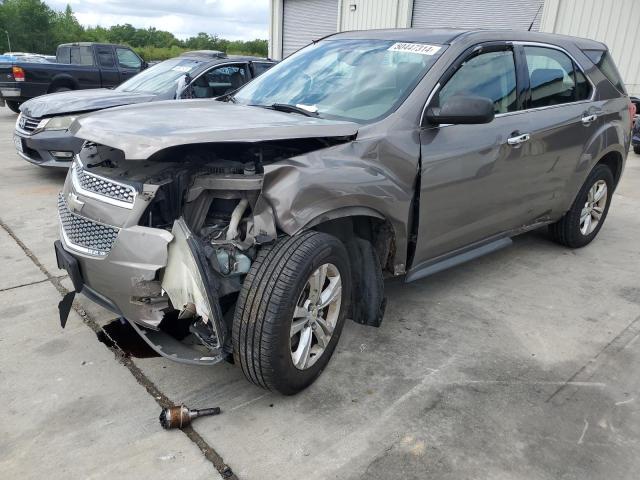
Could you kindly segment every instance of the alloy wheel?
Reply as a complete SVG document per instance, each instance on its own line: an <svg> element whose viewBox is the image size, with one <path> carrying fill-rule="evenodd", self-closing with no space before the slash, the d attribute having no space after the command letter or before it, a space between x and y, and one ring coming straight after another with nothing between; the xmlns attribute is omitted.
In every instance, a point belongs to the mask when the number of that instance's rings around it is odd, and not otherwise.
<svg viewBox="0 0 640 480"><path fill-rule="evenodd" d="M294 365L297 369L304 370L310 368L323 354L330 342L338 320L342 298L342 281L339 271L336 266L330 263L322 265L312 273L308 279L295 307L290 332L291 357Z"/></svg>
<svg viewBox="0 0 640 480"><path fill-rule="evenodd" d="M596 229L601 220L605 210L608 198L608 190L606 182L603 180L597 180L589 190L586 202L581 212L580 219L580 230L583 235L588 236Z"/></svg>

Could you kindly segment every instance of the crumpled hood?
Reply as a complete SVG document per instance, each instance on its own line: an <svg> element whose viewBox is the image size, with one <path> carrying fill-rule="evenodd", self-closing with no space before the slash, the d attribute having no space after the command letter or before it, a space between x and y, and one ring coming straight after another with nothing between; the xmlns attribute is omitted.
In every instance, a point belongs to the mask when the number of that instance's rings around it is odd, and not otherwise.
<svg viewBox="0 0 640 480"><path fill-rule="evenodd" d="M128 106L95 113L76 119L69 131L77 137L122 150L128 160L144 160L160 150L179 145L216 142L256 142L268 140L320 137L335 137L356 135L359 127L356 123L308 117L295 113L286 113L258 107L246 106L204 99L200 100L162 101L151 104Z"/></svg>
<svg viewBox="0 0 640 480"><path fill-rule="evenodd" d="M112 107L141 103L153 100L157 95L137 92L123 92L107 89L87 89L81 90L62 92L40 96L29 100L21 105L21 112L31 117L39 118L47 116L85 112L99 110Z"/></svg>

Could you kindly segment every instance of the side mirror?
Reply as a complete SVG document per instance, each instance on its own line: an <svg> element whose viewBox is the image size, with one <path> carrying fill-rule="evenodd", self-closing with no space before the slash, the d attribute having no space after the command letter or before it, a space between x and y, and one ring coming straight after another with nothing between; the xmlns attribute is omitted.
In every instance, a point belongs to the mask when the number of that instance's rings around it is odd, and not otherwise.
<svg viewBox="0 0 640 480"><path fill-rule="evenodd" d="M493 101L489 98L477 96L467 96L457 95L450 98L440 107L429 107L425 116L426 123L431 125L446 124L484 124L492 122L495 117Z"/></svg>
<svg viewBox="0 0 640 480"><path fill-rule="evenodd" d="M142 60L141 69L142 70L144 70L148 68L149 66L148 62L144 60Z"/></svg>

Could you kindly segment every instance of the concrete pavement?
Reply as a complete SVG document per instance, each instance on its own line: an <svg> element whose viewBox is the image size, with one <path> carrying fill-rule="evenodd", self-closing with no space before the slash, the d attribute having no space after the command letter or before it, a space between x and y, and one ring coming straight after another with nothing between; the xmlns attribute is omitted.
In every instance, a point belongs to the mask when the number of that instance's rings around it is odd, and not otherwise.
<svg viewBox="0 0 640 480"><path fill-rule="evenodd" d="M11 133L14 114L0 108L0 153L4 163L0 183L1 256L0 265L0 397L10 405L0 415L0 468L14 478L48 477L135 478L157 474L163 478L216 478L217 472L210 460L218 454L239 478L453 479L470 478L567 479L636 478L640 467L640 380L636 372L640 362L640 158L632 153L600 238L587 248L571 251L550 243L542 231L517 238L513 247L413 284L388 283L388 310L380 330L348 322L333 359L317 383L296 397L281 397L250 385L235 366L194 367L176 364L158 357L134 358L124 365L99 341L90 326L112 322L113 315L82 300L89 326L74 314L63 333L57 322L56 305L60 295L52 243L57 236L56 195L64 175L34 167L14 155ZM148 386L165 399L194 406L222 406L222 416L198 419L192 435L162 431L157 424L158 405Z"/></svg>

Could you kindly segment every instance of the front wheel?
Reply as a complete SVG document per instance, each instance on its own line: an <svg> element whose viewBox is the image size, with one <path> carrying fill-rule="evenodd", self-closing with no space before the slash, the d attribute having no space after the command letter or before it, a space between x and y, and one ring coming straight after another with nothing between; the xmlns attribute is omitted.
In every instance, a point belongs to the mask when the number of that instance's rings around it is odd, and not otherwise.
<svg viewBox="0 0 640 480"><path fill-rule="evenodd" d="M640 156L640 145L635 145L637 146L633 146L633 149L634 153L639 154Z"/></svg>
<svg viewBox="0 0 640 480"><path fill-rule="evenodd" d="M350 292L350 266L345 246L337 238L323 233L308 231L297 236L280 239L272 245L261 249L245 280L237 303L233 325L233 346L235 363L240 365L246 378L256 385L288 395L295 394L312 384L328 363L338 341L349 306Z"/></svg>
<svg viewBox="0 0 640 480"><path fill-rule="evenodd" d="M599 163L590 173L582 187L569 211L557 222L549 226L549 232L554 241L571 248L577 248L585 246L593 240L601 229L607 215L613 193L614 180L610 167Z"/></svg>

